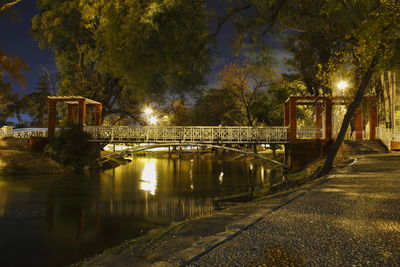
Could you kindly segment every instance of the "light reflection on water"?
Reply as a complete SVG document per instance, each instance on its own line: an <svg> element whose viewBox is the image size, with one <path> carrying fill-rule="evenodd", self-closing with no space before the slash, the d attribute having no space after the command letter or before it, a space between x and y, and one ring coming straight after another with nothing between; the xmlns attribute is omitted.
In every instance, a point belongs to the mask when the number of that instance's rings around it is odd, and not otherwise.
<svg viewBox="0 0 400 267"><path fill-rule="evenodd" d="M133 238L154 228L166 225L172 222L207 214L213 211L213 199L242 192L247 192L261 186L267 186L275 181L270 179L275 173L266 167L239 162L229 162L206 160L176 160L135 157L131 163L88 176L64 175L9 177L0 178L0 258L5 266L58 266L72 263L129 239ZM24 250L24 257L20 257L20 252Z"/></svg>
<svg viewBox="0 0 400 267"><path fill-rule="evenodd" d="M146 192L148 192L152 195L155 195L156 190L157 186L157 177L156 164L156 160L154 159L150 159L144 163L144 167L142 172L141 177L140 189Z"/></svg>

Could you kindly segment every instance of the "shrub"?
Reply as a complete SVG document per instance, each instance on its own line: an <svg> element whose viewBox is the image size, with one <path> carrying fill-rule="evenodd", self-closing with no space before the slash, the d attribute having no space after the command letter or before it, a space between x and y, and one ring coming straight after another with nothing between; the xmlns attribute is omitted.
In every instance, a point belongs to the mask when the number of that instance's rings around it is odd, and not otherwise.
<svg viewBox="0 0 400 267"><path fill-rule="evenodd" d="M90 139L88 134L83 131L83 127L79 125L74 124L64 128L62 128L57 136L51 139L49 144L45 148L45 153L55 160L61 163L66 166L72 167L76 172L82 172L86 166L87 166L97 158L98 147L95 143L89 142Z"/></svg>

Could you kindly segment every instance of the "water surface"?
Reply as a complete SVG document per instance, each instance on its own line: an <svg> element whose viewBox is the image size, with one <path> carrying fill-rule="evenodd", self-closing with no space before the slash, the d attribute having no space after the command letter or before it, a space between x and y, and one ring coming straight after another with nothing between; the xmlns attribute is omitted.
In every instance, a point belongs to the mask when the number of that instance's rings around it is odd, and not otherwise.
<svg viewBox="0 0 400 267"><path fill-rule="evenodd" d="M49 175L14 177L0 177L0 252L1 266L63 266L100 252L124 241L144 234L154 228L165 226L173 222L213 212L213 200L221 197L254 190L263 186L267 186L279 179L274 171L260 165L232 161L161 159L142 157L135 157L131 163L109 170L88 175Z"/></svg>

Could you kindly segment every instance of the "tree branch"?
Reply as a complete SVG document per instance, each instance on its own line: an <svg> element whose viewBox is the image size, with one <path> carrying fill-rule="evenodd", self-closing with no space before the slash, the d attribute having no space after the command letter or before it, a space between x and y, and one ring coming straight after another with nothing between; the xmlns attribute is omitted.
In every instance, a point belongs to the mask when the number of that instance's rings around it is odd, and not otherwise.
<svg viewBox="0 0 400 267"><path fill-rule="evenodd" d="M0 12L2 12L11 7L22 1L23 0L15 0L15 1L4 4L0 6Z"/></svg>
<svg viewBox="0 0 400 267"><path fill-rule="evenodd" d="M223 18L219 20L216 30L213 33L209 34L208 38L215 38L219 33L222 27L230 18L236 14L246 10L250 8L251 7L251 3L248 3L247 5L240 7L231 9Z"/></svg>

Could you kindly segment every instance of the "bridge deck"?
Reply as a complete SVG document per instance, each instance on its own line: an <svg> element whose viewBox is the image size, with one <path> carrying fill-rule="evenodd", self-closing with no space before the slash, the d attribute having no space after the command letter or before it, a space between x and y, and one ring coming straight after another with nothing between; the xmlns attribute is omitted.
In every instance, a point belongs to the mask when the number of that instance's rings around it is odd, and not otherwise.
<svg viewBox="0 0 400 267"><path fill-rule="evenodd" d="M225 143L288 143L288 127L229 127L225 126L221 127L207 126L118 126L85 126L83 130L90 135L92 141L101 142L130 143L168 143L172 142L193 143L208 143L212 144ZM47 128L25 128L23 129L13 129L15 130L6 129L2 132L0 132L0 136L7 137L7 136L19 138L40 137L47 137Z"/></svg>

